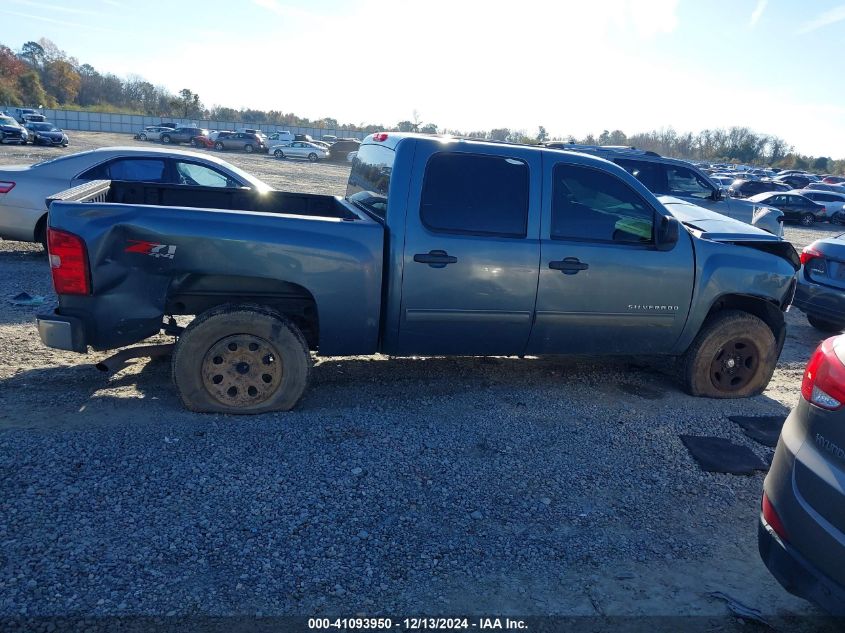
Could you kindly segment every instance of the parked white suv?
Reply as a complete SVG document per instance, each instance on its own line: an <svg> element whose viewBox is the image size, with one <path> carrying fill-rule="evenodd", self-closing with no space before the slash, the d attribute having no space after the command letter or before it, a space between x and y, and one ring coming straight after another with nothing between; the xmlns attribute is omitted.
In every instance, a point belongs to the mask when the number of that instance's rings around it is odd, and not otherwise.
<svg viewBox="0 0 845 633"><path fill-rule="evenodd" d="M289 131L280 131L272 134L268 136L267 141L268 146L272 147L273 145L277 145L285 143L290 143L294 141L294 134Z"/></svg>

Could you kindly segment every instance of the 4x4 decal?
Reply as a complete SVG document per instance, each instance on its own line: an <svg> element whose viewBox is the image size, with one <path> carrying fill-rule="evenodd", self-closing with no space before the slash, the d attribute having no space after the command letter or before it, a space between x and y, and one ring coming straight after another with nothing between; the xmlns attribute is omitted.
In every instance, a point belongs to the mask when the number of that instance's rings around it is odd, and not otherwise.
<svg viewBox="0 0 845 633"><path fill-rule="evenodd" d="M139 253L158 258L163 258L174 259L177 246L173 245L162 244L148 241L132 240L127 240L131 243L125 250L126 253Z"/></svg>

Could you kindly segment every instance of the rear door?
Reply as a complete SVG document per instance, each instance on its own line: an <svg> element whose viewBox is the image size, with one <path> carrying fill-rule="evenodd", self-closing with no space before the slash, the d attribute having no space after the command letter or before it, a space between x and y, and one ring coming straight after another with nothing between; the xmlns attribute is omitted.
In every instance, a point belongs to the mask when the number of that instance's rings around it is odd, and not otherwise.
<svg viewBox="0 0 845 633"><path fill-rule="evenodd" d="M677 245L670 251L657 251L654 237L655 224L668 212L656 208L618 174L589 165L576 164L548 154L544 170L544 193L539 286L534 324L527 353L534 354L581 353L598 354L657 354L669 352L680 335L686 321L694 284L694 262L691 238L682 228Z"/></svg>
<svg viewBox="0 0 845 633"><path fill-rule="evenodd" d="M487 147L475 154L469 145L461 149L433 144L420 144L415 153L412 182L422 184L411 188L407 214L398 345L404 354L500 355L523 354L529 337L538 281L541 153L513 146Z"/></svg>

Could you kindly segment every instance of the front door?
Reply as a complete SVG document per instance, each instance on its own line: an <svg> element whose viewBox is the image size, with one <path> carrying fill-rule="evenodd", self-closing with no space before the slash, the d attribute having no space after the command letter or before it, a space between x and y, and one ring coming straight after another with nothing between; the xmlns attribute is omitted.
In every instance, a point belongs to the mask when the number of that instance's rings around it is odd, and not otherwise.
<svg viewBox="0 0 845 633"><path fill-rule="evenodd" d="M654 237L655 226L667 212L656 208L628 182L610 172L587 165L548 161L545 166L542 234L539 285L535 319L527 354L659 354L669 352L679 337L686 321L694 284L694 260L690 235L681 228L679 241L668 251L657 251Z"/></svg>
<svg viewBox="0 0 845 633"><path fill-rule="evenodd" d="M416 150L412 182L423 184L412 188L407 214L398 348L402 354L491 355L523 354L530 333L538 279L541 154L509 145L485 150L484 155L454 150L455 144Z"/></svg>

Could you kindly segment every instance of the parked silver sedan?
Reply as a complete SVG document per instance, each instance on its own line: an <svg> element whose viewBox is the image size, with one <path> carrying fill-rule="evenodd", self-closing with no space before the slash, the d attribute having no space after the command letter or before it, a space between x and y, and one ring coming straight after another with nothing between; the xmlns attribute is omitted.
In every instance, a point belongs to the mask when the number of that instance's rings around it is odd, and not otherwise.
<svg viewBox="0 0 845 633"><path fill-rule="evenodd" d="M162 126L147 126L134 137L138 140L145 141L160 141L161 133L165 131L172 131L173 128Z"/></svg>
<svg viewBox="0 0 845 633"><path fill-rule="evenodd" d="M215 156L165 148L107 147L75 154L31 165L0 167L0 238L14 240L45 243L47 212L44 200L51 195L90 180L103 179L237 188L246 187L259 191L268 191L273 188L246 172Z"/></svg>
<svg viewBox="0 0 845 633"><path fill-rule="evenodd" d="M329 158L330 153L327 149L310 142L300 141L294 141L294 142L275 145L270 148L269 153L278 158L286 158L290 157L305 158L312 162Z"/></svg>

